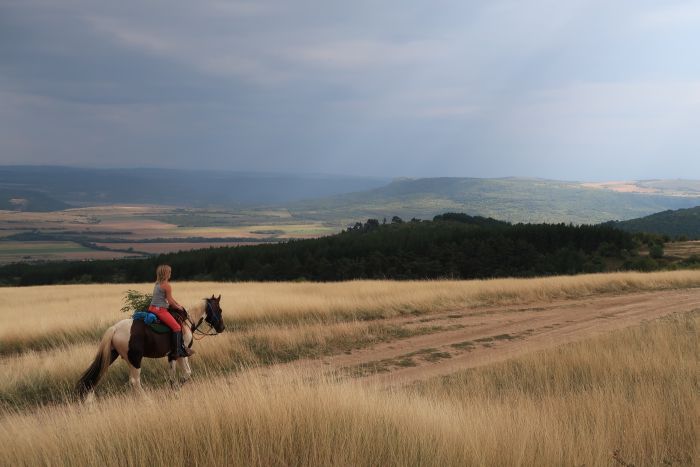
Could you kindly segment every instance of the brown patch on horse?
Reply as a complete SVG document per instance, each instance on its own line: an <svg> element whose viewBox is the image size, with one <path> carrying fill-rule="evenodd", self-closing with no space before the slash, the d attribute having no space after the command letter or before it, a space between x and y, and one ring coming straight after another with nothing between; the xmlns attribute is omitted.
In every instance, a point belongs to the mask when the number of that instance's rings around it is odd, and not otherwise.
<svg viewBox="0 0 700 467"><path fill-rule="evenodd" d="M141 361L144 355L145 345L145 334L147 325L141 320L133 320L130 331L130 338L129 338L127 355L129 363L135 368L139 369L141 366Z"/></svg>
<svg viewBox="0 0 700 467"><path fill-rule="evenodd" d="M156 333L147 325L141 320L134 320L131 327L127 356L130 363L136 368L140 368L143 357L150 358L160 358L168 356L170 360L174 359L169 355L171 348L172 336L172 332L164 333Z"/></svg>
<svg viewBox="0 0 700 467"><path fill-rule="evenodd" d="M153 331L147 326L145 326L144 339L144 352L143 356L149 358L160 358L166 356L171 351L172 332L164 333L160 334Z"/></svg>

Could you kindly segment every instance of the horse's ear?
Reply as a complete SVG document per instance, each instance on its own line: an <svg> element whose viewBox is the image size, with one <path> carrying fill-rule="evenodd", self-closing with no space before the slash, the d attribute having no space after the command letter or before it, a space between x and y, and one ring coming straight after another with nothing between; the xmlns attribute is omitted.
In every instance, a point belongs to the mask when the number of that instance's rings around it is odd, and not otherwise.
<svg viewBox="0 0 700 467"><path fill-rule="evenodd" d="M214 294L212 294L211 299L214 299L215 298Z"/></svg>
<svg viewBox="0 0 700 467"><path fill-rule="evenodd" d="M220 301L221 297L221 294L220 294L217 299L217 301Z"/></svg>

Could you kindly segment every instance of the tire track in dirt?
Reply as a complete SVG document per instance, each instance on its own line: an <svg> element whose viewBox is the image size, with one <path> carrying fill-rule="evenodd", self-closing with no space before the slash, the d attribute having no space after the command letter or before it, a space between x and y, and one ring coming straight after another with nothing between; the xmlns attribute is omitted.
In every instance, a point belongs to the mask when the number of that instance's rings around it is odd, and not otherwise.
<svg viewBox="0 0 700 467"><path fill-rule="evenodd" d="M393 341L346 353L315 359L302 360L251 371L280 371L286 369L297 371L338 371L350 375L367 384L385 386L401 385L438 376L442 376L464 369L494 363L528 353L591 337L656 319L675 313L683 313L700 309L700 288L594 296L578 299L454 310L426 315L392 318L380 322L404 326L408 328L429 325L445 328L435 332Z"/></svg>

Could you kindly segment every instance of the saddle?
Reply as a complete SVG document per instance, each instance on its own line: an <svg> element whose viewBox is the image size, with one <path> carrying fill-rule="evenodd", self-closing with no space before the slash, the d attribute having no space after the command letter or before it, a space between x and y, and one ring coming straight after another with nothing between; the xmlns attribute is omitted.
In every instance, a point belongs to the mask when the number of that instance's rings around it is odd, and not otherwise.
<svg viewBox="0 0 700 467"><path fill-rule="evenodd" d="M168 334L172 332L170 328L162 323L158 322L159 323L152 323L147 326L154 332L158 334Z"/></svg>
<svg viewBox="0 0 700 467"><path fill-rule="evenodd" d="M132 316L132 320L139 320L143 321L149 329L158 334L166 334L172 332L170 328L159 320L155 314L145 310L135 312ZM169 309L170 314L174 317L181 326L185 318L185 316L178 310Z"/></svg>

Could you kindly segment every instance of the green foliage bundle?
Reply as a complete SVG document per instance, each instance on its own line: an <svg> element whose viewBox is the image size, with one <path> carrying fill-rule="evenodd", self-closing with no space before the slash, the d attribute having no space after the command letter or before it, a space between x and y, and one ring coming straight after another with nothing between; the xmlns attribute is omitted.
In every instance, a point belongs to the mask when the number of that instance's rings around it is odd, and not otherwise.
<svg viewBox="0 0 700 467"><path fill-rule="evenodd" d="M148 308L150 304L152 299L152 295L147 293L144 294L132 289L127 290L123 299L124 306L121 309L122 312L127 313L132 313L136 311L140 311L144 310Z"/></svg>

